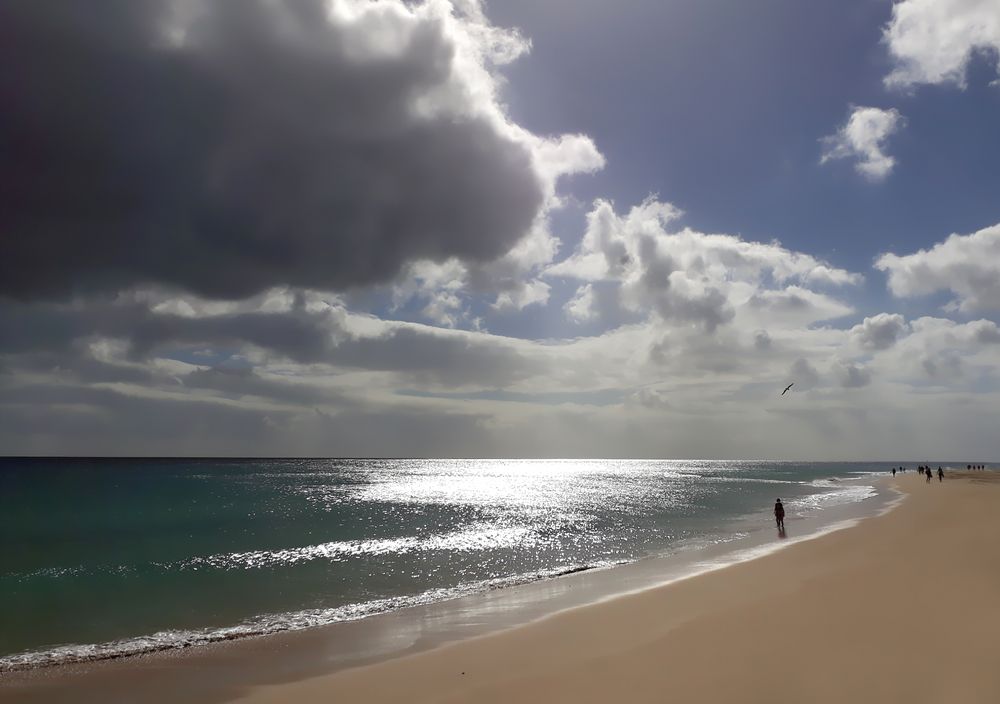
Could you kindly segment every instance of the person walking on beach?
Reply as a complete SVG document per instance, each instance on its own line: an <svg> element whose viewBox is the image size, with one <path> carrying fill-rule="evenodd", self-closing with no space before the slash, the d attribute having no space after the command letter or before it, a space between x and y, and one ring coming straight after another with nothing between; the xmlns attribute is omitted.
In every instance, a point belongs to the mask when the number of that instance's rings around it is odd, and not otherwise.
<svg viewBox="0 0 1000 704"><path fill-rule="evenodd" d="M939 466L937 472L939 482L943 482L943 470L941 466Z"/></svg>
<svg viewBox="0 0 1000 704"><path fill-rule="evenodd" d="M896 473L896 469L894 466L891 471L893 477L895 477Z"/></svg>
<svg viewBox="0 0 1000 704"><path fill-rule="evenodd" d="M785 511L782 503L779 497L774 507L774 512L777 528L782 531L784 530L784 523Z"/></svg>
<svg viewBox="0 0 1000 704"><path fill-rule="evenodd" d="M926 477L926 483L930 482L932 477L932 473L928 467L925 473Z"/></svg>

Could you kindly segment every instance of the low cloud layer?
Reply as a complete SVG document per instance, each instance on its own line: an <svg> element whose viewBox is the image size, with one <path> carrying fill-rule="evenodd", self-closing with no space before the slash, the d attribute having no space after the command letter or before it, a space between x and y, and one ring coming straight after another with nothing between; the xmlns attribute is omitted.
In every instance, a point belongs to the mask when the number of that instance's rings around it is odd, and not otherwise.
<svg viewBox="0 0 1000 704"><path fill-rule="evenodd" d="M834 134L823 139L823 151L820 163L826 163L833 160L846 159L853 161L857 172L871 181L880 181L885 179L891 172L895 165L895 159L886 153L886 143L889 137L903 125L904 120L898 110L869 107L853 107L847 122Z"/></svg>

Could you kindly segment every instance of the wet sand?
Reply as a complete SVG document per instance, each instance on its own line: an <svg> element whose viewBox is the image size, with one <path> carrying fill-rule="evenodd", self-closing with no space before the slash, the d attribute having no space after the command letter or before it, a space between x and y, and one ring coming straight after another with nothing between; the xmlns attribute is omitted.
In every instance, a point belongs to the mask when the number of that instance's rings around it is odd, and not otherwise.
<svg viewBox="0 0 1000 704"><path fill-rule="evenodd" d="M238 701L268 704L279 702L609 702L1000 702L1000 475L989 472L950 474L943 483L925 484L922 477L910 472L893 480L908 496L900 508L847 529L757 559L661 587L557 614L529 625L388 661L295 682L257 687L236 697Z"/></svg>

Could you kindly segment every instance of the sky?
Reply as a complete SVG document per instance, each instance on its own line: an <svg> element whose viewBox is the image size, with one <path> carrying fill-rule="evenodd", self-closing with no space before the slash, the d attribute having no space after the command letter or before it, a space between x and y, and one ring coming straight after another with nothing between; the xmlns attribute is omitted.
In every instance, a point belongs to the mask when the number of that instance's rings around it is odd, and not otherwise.
<svg viewBox="0 0 1000 704"><path fill-rule="evenodd" d="M285 0L104 0L85 4L7 0L0 13L0 455L594 457L929 461L1000 461L1000 152L1000 0L621 0Z"/></svg>

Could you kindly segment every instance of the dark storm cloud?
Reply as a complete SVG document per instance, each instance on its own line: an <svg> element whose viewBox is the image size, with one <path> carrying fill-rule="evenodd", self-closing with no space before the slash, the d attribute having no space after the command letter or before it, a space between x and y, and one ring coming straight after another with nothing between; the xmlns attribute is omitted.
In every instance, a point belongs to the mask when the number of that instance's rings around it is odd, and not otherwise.
<svg viewBox="0 0 1000 704"><path fill-rule="evenodd" d="M457 257L484 262L505 253L526 231L542 204L543 189L526 146L503 134L494 121L472 110L416 112L413 101L449 87L456 47L439 20L386 13L362 22L329 19L320 0L181 3L164 0L106 0L96 3L7 0L0 9L0 294L23 300L159 282L214 297L238 298L282 283L334 290L390 279L408 259ZM399 45L371 49L370 31Z"/></svg>

